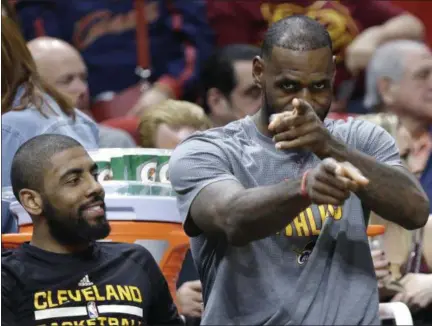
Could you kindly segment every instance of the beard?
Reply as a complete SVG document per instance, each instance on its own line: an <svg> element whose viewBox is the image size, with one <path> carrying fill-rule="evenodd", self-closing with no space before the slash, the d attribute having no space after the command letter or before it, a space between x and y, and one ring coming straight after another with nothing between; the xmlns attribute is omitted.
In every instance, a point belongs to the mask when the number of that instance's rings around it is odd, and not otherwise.
<svg viewBox="0 0 432 326"><path fill-rule="evenodd" d="M270 124L270 117L275 113L276 113L274 109L273 108L272 102L270 101L269 97L265 88L264 87L262 91L263 93L263 104L262 108L264 112L266 120L266 125Z"/></svg>
<svg viewBox="0 0 432 326"><path fill-rule="evenodd" d="M103 239L109 235L111 229L105 214L97 218L94 224L90 224L83 216L83 211L87 208L82 206L81 206L76 214L65 214L56 209L47 199L44 199L44 215L47 221L50 234L56 241L62 245L73 246L86 244L98 240ZM101 197L94 200L98 200L103 200ZM105 203L103 207L105 211Z"/></svg>

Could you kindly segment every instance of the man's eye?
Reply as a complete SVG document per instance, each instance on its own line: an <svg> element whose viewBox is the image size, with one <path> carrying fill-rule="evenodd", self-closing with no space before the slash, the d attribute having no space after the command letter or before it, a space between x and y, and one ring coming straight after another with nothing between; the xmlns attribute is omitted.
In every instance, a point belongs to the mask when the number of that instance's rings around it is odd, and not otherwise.
<svg viewBox="0 0 432 326"><path fill-rule="evenodd" d="M291 83L284 83L283 85L282 83L282 87L285 91L286 90L290 91L296 89L296 85Z"/></svg>
<svg viewBox="0 0 432 326"><path fill-rule="evenodd" d="M326 84L324 83L318 83L313 85L314 89L321 90L326 88Z"/></svg>
<svg viewBox="0 0 432 326"><path fill-rule="evenodd" d="M71 185L75 185L79 183L80 182L80 178L79 177L75 177L70 179L66 182Z"/></svg>

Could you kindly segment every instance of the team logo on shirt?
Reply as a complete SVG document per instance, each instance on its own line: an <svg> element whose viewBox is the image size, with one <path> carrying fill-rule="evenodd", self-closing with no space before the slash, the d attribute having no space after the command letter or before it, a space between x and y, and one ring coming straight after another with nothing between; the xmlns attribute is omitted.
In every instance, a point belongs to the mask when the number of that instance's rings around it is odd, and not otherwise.
<svg viewBox="0 0 432 326"><path fill-rule="evenodd" d="M34 294L34 319L37 325L68 326L69 325L132 325L136 326L141 325L144 317L144 311L142 307L144 302L144 298L143 294L138 286L118 284L109 284L99 285L86 274L78 283L78 287L74 285L70 288L58 288L40 291Z"/></svg>
<svg viewBox="0 0 432 326"><path fill-rule="evenodd" d="M311 241L304 247L302 251L297 253L297 261L299 265L303 265L307 262L309 258L312 253L314 246L315 248L316 241Z"/></svg>
<svg viewBox="0 0 432 326"><path fill-rule="evenodd" d="M97 307L95 302L93 300L92 302L88 302L87 307L88 315L90 319L94 319L98 318L99 315Z"/></svg>
<svg viewBox="0 0 432 326"><path fill-rule="evenodd" d="M323 228L327 219L331 219L337 221L342 219L344 214L343 210L343 206L323 205L317 206L313 205L301 212L294 218L292 222L285 227L281 232L277 232L283 234L288 237L305 237L318 236Z"/></svg>

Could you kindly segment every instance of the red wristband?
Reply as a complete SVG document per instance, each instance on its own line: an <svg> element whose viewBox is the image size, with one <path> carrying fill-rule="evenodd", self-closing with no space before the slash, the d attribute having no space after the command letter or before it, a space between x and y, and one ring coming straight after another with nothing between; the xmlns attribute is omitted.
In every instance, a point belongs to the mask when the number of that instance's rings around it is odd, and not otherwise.
<svg viewBox="0 0 432 326"><path fill-rule="evenodd" d="M307 177L310 171L310 168L303 173L303 175L301 181L301 185L300 192L301 196L308 198L309 196L308 191L307 193L306 185Z"/></svg>

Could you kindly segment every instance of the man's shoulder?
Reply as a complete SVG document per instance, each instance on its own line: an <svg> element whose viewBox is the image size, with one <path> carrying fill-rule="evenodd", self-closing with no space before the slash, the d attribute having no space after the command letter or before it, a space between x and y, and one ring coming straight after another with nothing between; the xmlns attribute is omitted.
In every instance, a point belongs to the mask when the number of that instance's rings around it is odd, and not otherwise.
<svg viewBox="0 0 432 326"><path fill-rule="evenodd" d="M34 126L35 120L38 121L41 115L35 108L32 107L21 110L13 110L6 113L2 115L2 129L6 128L11 129L15 129L20 130L23 128L30 126Z"/></svg>
<svg viewBox="0 0 432 326"><path fill-rule="evenodd" d="M11 134L19 134L23 138L27 139L33 137L38 134L42 133L51 126L59 122L59 121L55 115L49 114L43 116L40 111L33 106L30 106L22 110L13 110L6 113L2 116L2 131L5 131Z"/></svg>
<svg viewBox="0 0 432 326"><path fill-rule="evenodd" d="M5 249L3 249L1 254L2 260L2 265L6 265L11 264L17 261L23 260L23 249L20 247L17 248Z"/></svg>
<svg viewBox="0 0 432 326"><path fill-rule="evenodd" d="M194 133L183 141L178 147L197 146L200 144L204 144L206 143L216 145L222 148L234 146L240 142L242 138L247 138L245 127L245 125L249 122L245 119L241 119L227 124L226 126L213 128L203 131Z"/></svg>
<svg viewBox="0 0 432 326"><path fill-rule="evenodd" d="M353 136L358 137L362 137L366 135L370 135L372 132L379 131L385 131L382 127L372 122L358 118L349 117L348 119L344 120L340 119L336 120L330 119L325 119L324 123L327 129L334 135L339 136L348 140L352 138Z"/></svg>
<svg viewBox="0 0 432 326"><path fill-rule="evenodd" d="M21 247L16 248L4 250L2 252L2 279L7 278L15 278L19 279L26 274L26 266L27 260L24 251Z"/></svg>

